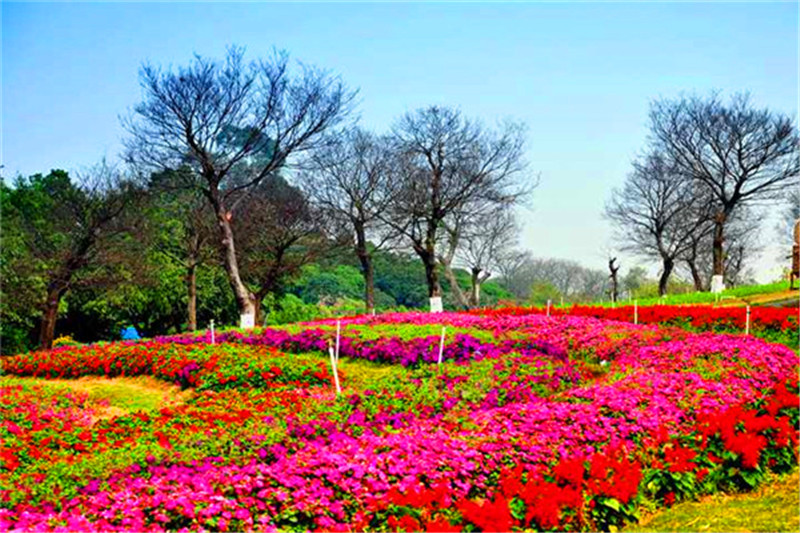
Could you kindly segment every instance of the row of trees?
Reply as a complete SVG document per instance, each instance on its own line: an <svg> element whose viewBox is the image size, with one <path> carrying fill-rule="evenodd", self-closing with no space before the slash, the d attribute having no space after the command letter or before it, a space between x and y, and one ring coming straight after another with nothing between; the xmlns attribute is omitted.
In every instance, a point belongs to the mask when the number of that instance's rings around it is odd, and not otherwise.
<svg viewBox="0 0 800 533"><path fill-rule="evenodd" d="M83 342L117 337L122 326L135 325L143 335L152 336L190 330L213 319L219 324L234 323L239 316L215 240L214 217L202 201L194 212L183 192L171 189L168 184L178 177L170 173L157 174L141 187L129 182L123 210L107 223L85 223L78 217L86 197L86 183L108 180L106 187L119 192L118 173L101 166L73 179L61 170L0 185L3 218L3 244L0 254L0 272L2 276L0 320L3 353L14 353L39 345L47 335L68 334ZM358 258L350 252L353 243L332 240L317 212L300 190L277 178L252 197L253 205L262 204L249 223L235 220L234 231L242 258L240 269L243 280L256 293L265 294L258 309L258 324L312 319L330 313L365 312L361 299L366 289ZM423 265L412 253L376 249L369 243L374 270L375 304L378 309L419 308L429 303ZM512 296L490 281L482 301L489 305ZM442 282L447 307L458 307L448 280ZM469 287L469 273L462 269L453 269L459 287ZM51 286L58 289L56 295L47 289ZM108 198L117 202L118 194Z"/></svg>
<svg viewBox="0 0 800 533"><path fill-rule="evenodd" d="M707 98L691 97L658 100L652 104L649 119L649 136L645 150L633 163L633 168L622 188L614 191L606 207L606 215L617 228L621 248L643 257L659 261L662 267L658 291L664 295L671 275L678 266L684 267L690 275L697 290L708 290L715 277L720 283L725 277L728 284L736 284L744 271L746 259L758 250L758 227L766 207L774 207L779 200L797 192L800 187L800 161L797 132L788 116L754 107L747 95L734 95L727 104L716 94Z"/></svg>
<svg viewBox="0 0 800 533"><path fill-rule="evenodd" d="M103 164L72 181L63 171L21 180L2 189L5 226L14 228L4 235L4 248L16 238L19 257L3 253L4 281L26 276L25 265L33 258L39 271L28 279L30 291L38 292L37 283L46 285L39 335L41 347L51 347L64 295L79 286L132 281L150 271L144 263L170 262L184 272L189 331L197 327L198 276L204 265L221 265L243 325L261 321L263 301L280 292L303 267L333 249L352 248L364 277L364 297L368 312L375 307L374 255L382 250L412 249L422 265L431 306L442 298L441 271L461 306L479 305L481 284L487 280L502 250L514 243L517 234L511 208L525 199L536 183L527 177L522 159L524 127L508 122L491 129L451 108L429 107L404 115L385 136L360 130L352 121L356 94L330 73L303 65L293 69L286 54L278 53L264 60L246 63L241 49L232 48L222 63L197 57L186 67L166 71L147 64L139 74L144 97L125 120L125 168ZM471 289L466 296L455 272L458 266L469 268Z"/></svg>
<svg viewBox="0 0 800 533"><path fill-rule="evenodd" d="M189 194L204 198L218 228L214 238L223 251L223 263L244 324L251 323L277 272L266 272L258 291L247 285L240 272L249 255L239 244L235 225L253 226L269 210L265 204L253 204L254 198L268 197L261 189L277 176L288 175L304 187L318 216L313 217L351 235L365 277L367 309L374 308L374 283L368 241L410 246L423 264L432 305L441 299L440 266L447 273L460 250L473 272L472 304L478 304L480 283L485 280L497 242L510 240L513 224L507 213L533 188L524 175L522 126L507 122L494 131L450 108L430 107L403 116L388 135L380 137L348 126L355 96L339 79L307 66L293 76L285 53L254 63L245 63L241 49L231 49L223 63L197 58L187 67L164 72L149 65L142 69L141 82L145 96L126 123L128 132L126 160L141 173L175 172L184 178L171 183ZM495 239L475 230L485 220L502 220ZM310 226L288 236L287 245L297 236L315 232ZM287 198L274 203L285 210ZM267 234L257 223L252 231Z"/></svg>

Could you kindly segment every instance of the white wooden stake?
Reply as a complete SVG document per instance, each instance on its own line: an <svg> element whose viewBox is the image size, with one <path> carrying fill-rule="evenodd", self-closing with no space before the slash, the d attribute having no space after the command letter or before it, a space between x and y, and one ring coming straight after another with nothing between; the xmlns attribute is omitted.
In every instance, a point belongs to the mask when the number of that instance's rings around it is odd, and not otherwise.
<svg viewBox="0 0 800 533"><path fill-rule="evenodd" d="M547 301L547 309L546 313L549 318L550 314L551 301L549 298Z"/></svg>
<svg viewBox="0 0 800 533"><path fill-rule="evenodd" d="M445 336L446 327L444 325L442 328L441 338L440 341L438 359L438 363L439 367L441 367L443 356L443 355Z"/></svg>
<svg viewBox="0 0 800 533"><path fill-rule="evenodd" d="M210 323L211 339L211 343L212 345L215 344L215 337L214 320L211 320Z"/></svg>
<svg viewBox="0 0 800 533"><path fill-rule="evenodd" d="M339 381L338 376L338 371L334 353L334 349L329 343L329 352L334 380L336 392L337 396L341 394L341 390Z"/></svg>
<svg viewBox="0 0 800 533"><path fill-rule="evenodd" d="M750 333L750 322L751 312L750 307L748 304L746 307L746 330L745 335L749 335Z"/></svg>
<svg viewBox="0 0 800 533"><path fill-rule="evenodd" d="M634 324L638 324L638 305L637 300L634 300Z"/></svg>
<svg viewBox="0 0 800 533"><path fill-rule="evenodd" d="M341 321L337 319L337 331L335 349L335 358L338 366L339 355L340 353L340 345L341 325Z"/></svg>

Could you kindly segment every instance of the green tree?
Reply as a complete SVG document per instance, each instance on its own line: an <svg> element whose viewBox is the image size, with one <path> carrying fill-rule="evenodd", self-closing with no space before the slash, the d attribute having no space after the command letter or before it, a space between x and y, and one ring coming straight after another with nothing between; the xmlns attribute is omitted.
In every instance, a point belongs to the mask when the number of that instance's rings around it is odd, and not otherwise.
<svg viewBox="0 0 800 533"><path fill-rule="evenodd" d="M561 293L552 283L542 280L537 280L532 284L530 297L529 298L530 303L534 305L545 305L549 300L554 302L560 299Z"/></svg>
<svg viewBox="0 0 800 533"><path fill-rule="evenodd" d="M40 174L16 180L13 187L3 187L3 212L5 229L9 231L9 251L3 246L3 269L11 275L3 280L7 294L26 294L21 300L42 312L39 327L39 345L43 348L51 348L63 296L71 289L82 284L98 284L115 279L120 258L136 243L126 239L131 204L138 196L131 183L123 179L115 169L102 163L86 173L78 183L73 183L66 172L57 169L44 176ZM17 312L17 324L21 315Z"/></svg>

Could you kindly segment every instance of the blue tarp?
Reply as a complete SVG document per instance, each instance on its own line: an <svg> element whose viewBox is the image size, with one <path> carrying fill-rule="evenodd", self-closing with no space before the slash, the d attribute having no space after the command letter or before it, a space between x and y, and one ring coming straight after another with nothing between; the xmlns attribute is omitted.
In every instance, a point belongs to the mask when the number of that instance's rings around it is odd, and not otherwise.
<svg viewBox="0 0 800 533"><path fill-rule="evenodd" d="M135 327L131 326L121 329L121 340L139 340L140 338L138 332Z"/></svg>

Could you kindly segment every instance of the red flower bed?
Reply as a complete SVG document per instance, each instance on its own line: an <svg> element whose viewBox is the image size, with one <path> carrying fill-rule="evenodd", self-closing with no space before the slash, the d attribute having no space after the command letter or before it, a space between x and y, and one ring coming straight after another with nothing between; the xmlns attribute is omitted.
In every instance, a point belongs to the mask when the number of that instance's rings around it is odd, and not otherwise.
<svg viewBox="0 0 800 533"><path fill-rule="evenodd" d="M640 307L636 311L633 305L620 306L615 308L607 307L574 305L570 307L562 308L551 307L550 312L551 316L584 316L628 322L634 322L635 310L638 315L638 322L642 324L653 324L678 326L700 331L731 332L743 332L746 327L746 309L742 307L716 307L708 305L667 306L663 305ZM798 310L793 308L751 307L750 326L753 332L764 332L796 334L798 326ZM546 308L532 307L504 307L495 309L481 309L470 311L470 313L485 316L498 316L540 314L547 313Z"/></svg>

